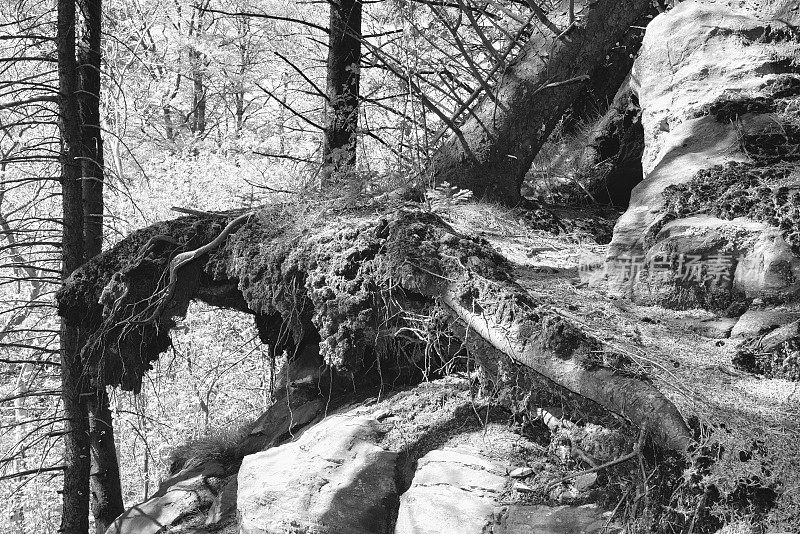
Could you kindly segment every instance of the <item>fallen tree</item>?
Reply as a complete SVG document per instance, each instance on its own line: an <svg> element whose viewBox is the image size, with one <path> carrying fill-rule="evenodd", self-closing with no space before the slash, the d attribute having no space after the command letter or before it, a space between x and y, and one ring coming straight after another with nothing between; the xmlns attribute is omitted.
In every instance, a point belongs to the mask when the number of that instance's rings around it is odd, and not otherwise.
<svg viewBox="0 0 800 534"><path fill-rule="evenodd" d="M643 25L655 9L649 0L600 0L582 3L577 19L564 23L562 32L549 38L534 38L525 45L517 58L509 65L496 89L479 103L456 134L451 137L434 156L429 169L435 180L473 191L477 197L487 197L513 206L521 201L520 186L535 157L569 107L574 105L596 68L603 63L610 51L629 33L632 26Z"/></svg>
<svg viewBox="0 0 800 534"><path fill-rule="evenodd" d="M684 452L691 442L690 432L677 410L641 372L641 368L568 317L530 296L513 279L506 261L483 240L457 232L433 212L400 206L353 208L333 207L327 208L276 204L252 213L226 213L184 217L139 230L73 274L58 295L59 313L89 335L81 356L96 383L116 385L137 391L150 365L169 345L169 331L193 299L253 314L263 341L270 344L273 354L289 354L289 382L310 378L316 391L340 391L401 377L411 380L434 375L436 370L465 360L467 338L502 351L509 359L546 377L554 388L565 388L621 416L665 447Z"/></svg>

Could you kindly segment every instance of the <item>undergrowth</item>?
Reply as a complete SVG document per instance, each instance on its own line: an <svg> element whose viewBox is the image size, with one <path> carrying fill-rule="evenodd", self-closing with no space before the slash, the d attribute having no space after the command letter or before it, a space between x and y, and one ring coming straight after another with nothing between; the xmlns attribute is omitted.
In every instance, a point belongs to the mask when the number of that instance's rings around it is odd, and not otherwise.
<svg viewBox="0 0 800 534"><path fill-rule="evenodd" d="M237 469L243 458L240 450L240 446L247 433L249 425L231 426L212 430L205 436L185 442L171 450L168 461L170 475L174 475L181 471L194 469L212 463L217 463L227 470L233 470Z"/></svg>

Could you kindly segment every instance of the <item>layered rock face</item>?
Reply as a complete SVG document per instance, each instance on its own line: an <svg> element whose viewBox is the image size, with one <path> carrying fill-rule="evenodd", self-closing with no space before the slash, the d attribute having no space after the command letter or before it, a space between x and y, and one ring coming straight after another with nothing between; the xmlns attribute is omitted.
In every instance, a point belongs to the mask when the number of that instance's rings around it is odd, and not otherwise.
<svg viewBox="0 0 800 534"><path fill-rule="evenodd" d="M736 302L793 300L800 290L800 170L800 33L796 25L797 11L776 12L773 18L760 19L750 11L739 11L723 3L685 2L655 19L648 27L642 50L634 66L633 83L641 105L645 139L643 162L645 180L634 189L629 208L616 225L606 264L610 291L639 302L681 308L723 309Z"/></svg>
<svg viewBox="0 0 800 534"><path fill-rule="evenodd" d="M521 435L507 424L508 412L473 398L467 379L446 378L390 394L385 400L349 403L326 416L315 402L294 406L292 422L281 421L282 409L276 404L254 425L249 435L265 448L238 460L190 461L149 500L130 508L108 529L107 534L211 534L557 534L619 532L611 513L592 503L598 490L596 474L586 483L577 479L554 485L551 506L531 503L531 494L560 479L564 472L549 457L548 448ZM569 463L571 446L589 450L600 463L608 459L595 449L586 433L566 431L566 425L559 433L558 441ZM264 441L263 425L280 428L284 438ZM608 451L615 458L621 452ZM607 434L622 437L613 430Z"/></svg>
<svg viewBox="0 0 800 534"><path fill-rule="evenodd" d="M239 472L237 505L240 534L269 534L279 532L299 532L341 534L362 534L390 532L391 509L398 496L394 476L396 453L387 451L377 445L380 434L376 418L340 416L331 416L306 431L297 441L245 457Z"/></svg>

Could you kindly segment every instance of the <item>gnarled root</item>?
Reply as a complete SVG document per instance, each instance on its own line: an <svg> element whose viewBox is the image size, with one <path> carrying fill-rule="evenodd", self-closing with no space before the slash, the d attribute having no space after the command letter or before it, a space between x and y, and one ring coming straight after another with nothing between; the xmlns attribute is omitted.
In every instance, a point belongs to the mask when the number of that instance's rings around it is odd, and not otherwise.
<svg viewBox="0 0 800 534"><path fill-rule="evenodd" d="M487 343L509 356L512 360L533 370L565 388L597 403L606 409L622 416L653 437L656 442L670 449L683 452L687 450L692 441L691 433L676 407L652 385L637 378L619 375L607 367L587 367L574 358L566 357L542 335L524 335L519 325L511 321L498 322L492 314L475 311L464 305L458 291L451 287L442 294L442 303ZM557 316L542 319L569 321Z"/></svg>

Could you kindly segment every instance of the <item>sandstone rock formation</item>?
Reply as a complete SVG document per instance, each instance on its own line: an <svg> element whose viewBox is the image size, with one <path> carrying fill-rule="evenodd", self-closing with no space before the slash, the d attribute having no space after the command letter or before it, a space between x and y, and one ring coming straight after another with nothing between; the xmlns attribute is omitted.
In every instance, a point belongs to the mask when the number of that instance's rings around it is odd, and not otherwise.
<svg viewBox="0 0 800 534"><path fill-rule="evenodd" d="M501 467L477 455L453 449L431 451L420 460L410 488L401 497L395 534L476 534L484 532L484 527L494 522L494 515L500 513L500 496L506 487L507 479Z"/></svg>
<svg viewBox="0 0 800 534"><path fill-rule="evenodd" d="M645 138L643 161L645 180L633 190L630 208L617 223L606 264L611 291L631 297L637 301L679 308L702 307L722 310L734 303L760 298L772 301L791 300L800 290L800 233L800 174L796 163L800 158L800 64L800 34L785 13L771 18L715 2L683 2L651 22L631 78L641 106Z"/></svg>
<svg viewBox="0 0 800 534"><path fill-rule="evenodd" d="M397 500L397 490L394 478L396 455L376 445L380 432L377 420L364 417L331 416L306 431L295 441L245 457L239 470L237 508L240 534L272 534L295 531L313 534L381 534L390 532L393 503Z"/></svg>

